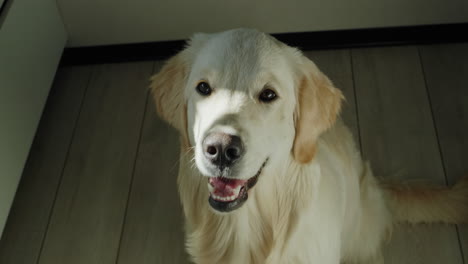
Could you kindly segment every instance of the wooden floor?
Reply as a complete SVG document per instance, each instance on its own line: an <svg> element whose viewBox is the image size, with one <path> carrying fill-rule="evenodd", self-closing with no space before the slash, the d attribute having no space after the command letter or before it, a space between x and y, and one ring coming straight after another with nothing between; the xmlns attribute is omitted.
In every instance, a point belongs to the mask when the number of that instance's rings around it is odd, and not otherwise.
<svg viewBox="0 0 468 264"><path fill-rule="evenodd" d="M0 264L104 264L187 263L183 238L183 221L176 188L178 145L176 132L157 118L147 89L149 76L160 68L161 61L101 65L66 67L59 70L37 133L7 225L0 243ZM442 184L450 184L468 172L468 44L448 44L444 45L391 47L306 52L346 95L347 100L343 115L345 121L351 128L365 158L370 160L377 176L397 178L426 178ZM405 264L455 264L468 263L468 228L464 226L401 226L394 232L392 240L385 248L386 263Z"/></svg>

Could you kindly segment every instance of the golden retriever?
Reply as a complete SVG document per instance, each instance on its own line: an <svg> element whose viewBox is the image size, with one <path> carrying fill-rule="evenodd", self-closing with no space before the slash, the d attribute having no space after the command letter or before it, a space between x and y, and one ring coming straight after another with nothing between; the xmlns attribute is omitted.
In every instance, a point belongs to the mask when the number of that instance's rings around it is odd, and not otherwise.
<svg viewBox="0 0 468 264"><path fill-rule="evenodd" d="M188 252L195 263L316 263L324 264L353 263L383 263L381 247L395 223L407 221L411 223L430 222L459 223L468 220L468 181L464 180L452 187L409 186L381 183L374 177L368 164L363 162L350 133L338 117L343 95L315 65L299 51L280 42L268 35L251 29L237 29L214 34L195 34L184 50L169 60L158 74L153 77L151 87L159 115L177 129L181 136L181 148L178 186L186 222L186 244Z"/></svg>

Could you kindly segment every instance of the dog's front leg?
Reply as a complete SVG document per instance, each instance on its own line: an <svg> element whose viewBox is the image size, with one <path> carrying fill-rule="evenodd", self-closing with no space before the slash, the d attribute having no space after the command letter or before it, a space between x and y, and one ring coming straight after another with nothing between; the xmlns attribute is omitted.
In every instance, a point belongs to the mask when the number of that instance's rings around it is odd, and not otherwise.
<svg viewBox="0 0 468 264"><path fill-rule="evenodd" d="M322 264L340 264L340 255L338 251L336 254L331 255L331 254L326 256L322 255L320 256L307 253L302 255L292 256L276 256L270 255L265 262L267 264L315 264L313 263ZM375 263L382 264L384 263L377 262Z"/></svg>
<svg viewBox="0 0 468 264"><path fill-rule="evenodd" d="M329 231L328 236L321 236L314 232L309 232L304 231L297 234L299 235L294 235L283 243L275 243L270 254L265 262L267 264L287 264L307 264L311 263L326 264L340 264L341 259L339 234L333 231ZM315 239L310 239L311 237L315 237Z"/></svg>
<svg viewBox="0 0 468 264"><path fill-rule="evenodd" d="M379 251L375 256L362 263L363 264L384 264L384 259L383 255L381 251Z"/></svg>

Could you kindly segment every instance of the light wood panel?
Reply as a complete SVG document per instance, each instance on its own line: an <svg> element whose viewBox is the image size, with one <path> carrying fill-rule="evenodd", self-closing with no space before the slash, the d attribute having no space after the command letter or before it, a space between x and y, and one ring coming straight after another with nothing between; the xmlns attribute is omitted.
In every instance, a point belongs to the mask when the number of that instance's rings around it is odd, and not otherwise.
<svg viewBox="0 0 468 264"><path fill-rule="evenodd" d="M432 119L430 106L427 97L424 79L417 48L413 47L392 47L388 48L356 49L352 51L353 66L363 155L370 160L375 173L379 177L384 177L398 179L426 179L445 185L445 178ZM400 264L409 263L463 263L459 248L456 230L453 226L434 226L429 227L425 226L400 226L394 231L393 238L385 250L386 263L396 263Z"/></svg>
<svg viewBox="0 0 468 264"><path fill-rule="evenodd" d="M118 263L123 264L144 263L188 263L188 257L185 251L185 246L183 228L183 216L176 183L178 169L179 151L178 132L157 117L153 100L149 95L146 111L145 119L136 163L135 172L128 208L120 251ZM161 63L157 63L158 69Z"/></svg>
<svg viewBox="0 0 468 264"><path fill-rule="evenodd" d="M37 262L43 240L45 235L57 188L59 184L74 130L87 85L91 75L92 67L88 66L62 68L58 71L39 125L22 177L0 244L0 264L28 264Z"/></svg>
<svg viewBox="0 0 468 264"><path fill-rule="evenodd" d="M454 183L461 177L468 176L468 44L453 44L424 46L420 48L421 57L425 74L426 80L439 140L446 173L450 184ZM465 260L468 263L468 227L464 225L459 226L460 236L462 243Z"/></svg>
<svg viewBox="0 0 468 264"><path fill-rule="evenodd" d="M115 264L124 216L145 107L148 79L151 73L153 62L136 63L105 65L98 66L95 70L86 95L65 169L39 263L44 264L57 263Z"/></svg>

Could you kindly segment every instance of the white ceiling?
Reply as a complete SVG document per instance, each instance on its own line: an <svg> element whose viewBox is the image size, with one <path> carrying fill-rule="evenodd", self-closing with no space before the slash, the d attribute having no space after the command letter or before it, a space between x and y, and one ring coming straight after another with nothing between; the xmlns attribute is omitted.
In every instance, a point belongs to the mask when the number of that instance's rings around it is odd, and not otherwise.
<svg viewBox="0 0 468 264"><path fill-rule="evenodd" d="M69 35L68 47L146 42L187 38L195 32L213 32L238 27L252 27L271 33L378 27L468 22L468 1L462 0L299 0L171 0L57 0Z"/></svg>

